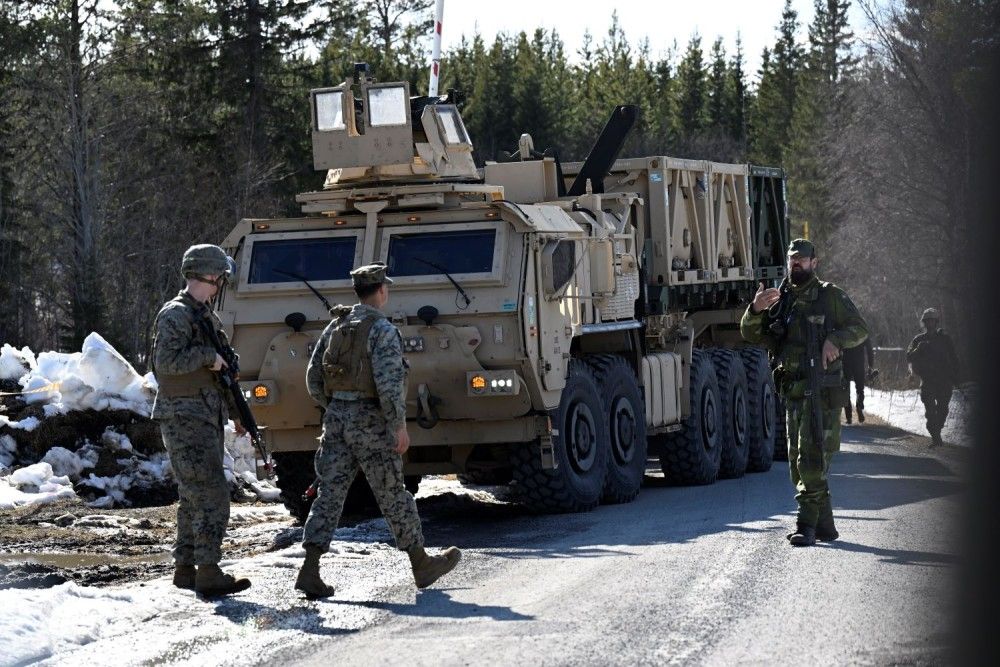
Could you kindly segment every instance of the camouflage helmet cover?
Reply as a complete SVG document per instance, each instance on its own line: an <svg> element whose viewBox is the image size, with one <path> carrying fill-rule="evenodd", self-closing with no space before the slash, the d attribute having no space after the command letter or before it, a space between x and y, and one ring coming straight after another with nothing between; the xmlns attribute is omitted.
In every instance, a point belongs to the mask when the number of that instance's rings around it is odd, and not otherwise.
<svg viewBox="0 0 1000 667"><path fill-rule="evenodd" d="M182 258L181 273L186 276L190 274L205 275L223 275L230 278L235 271L235 262L218 246L210 244L198 244L190 247L186 250Z"/></svg>
<svg viewBox="0 0 1000 667"><path fill-rule="evenodd" d="M927 308L923 313L921 317L921 322L928 320L941 320L938 311L934 308Z"/></svg>
<svg viewBox="0 0 1000 667"><path fill-rule="evenodd" d="M368 265L362 266L350 272L353 281L354 287L362 287L370 285L392 284L394 282L386 274L387 266L383 263L373 263Z"/></svg>

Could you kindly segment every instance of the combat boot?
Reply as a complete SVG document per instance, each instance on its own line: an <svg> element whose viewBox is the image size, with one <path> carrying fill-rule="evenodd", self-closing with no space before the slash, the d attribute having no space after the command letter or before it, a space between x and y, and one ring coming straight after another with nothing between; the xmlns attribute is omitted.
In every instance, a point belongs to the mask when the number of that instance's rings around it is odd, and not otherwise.
<svg viewBox="0 0 1000 667"><path fill-rule="evenodd" d="M314 545L307 545L305 548L306 556L295 583L295 589L303 591L308 599L316 599L329 597L334 594L334 587L324 583L320 576L320 559L324 551Z"/></svg>
<svg viewBox="0 0 1000 667"><path fill-rule="evenodd" d="M940 432L935 432L931 434L932 440L930 447L934 447L943 446L943 442L941 438Z"/></svg>
<svg viewBox="0 0 1000 667"><path fill-rule="evenodd" d="M852 424L852 413L851 406L847 405L844 410L845 412L845 421L848 425Z"/></svg>
<svg viewBox="0 0 1000 667"><path fill-rule="evenodd" d="M232 575L224 573L217 564L198 565L195 583L195 589L197 593L205 597L214 597L227 595L245 590L251 586L251 582L245 578L236 578Z"/></svg>
<svg viewBox="0 0 1000 667"><path fill-rule="evenodd" d="M834 541L839 537L839 533L835 527L831 501L828 497L821 506L817 524L815 531L815 537L817 541L830 542Z"/></svg>
<svg viewBox="0 0 1000 667"><path fill-rule="evenodd" d="M415 546L410 548L408 552L414 576L415 583L418 588L425 588L453 569L461 559L461 551L455 547L450 547L444 550L441 555L435 556L428 555L422 546Z"/></svg>
<svg viewBox="0 0 1000 667"><path fill-rule="evenodd" d="M176 564L173 579L173 585L179 588L193 590L195 589L196 575L196 569L194 565Z"/></svg>
<svg viewBox="0 0 1000 667"><path fill-rule="evenodd" d="M788 540L792 546L811 546L815 545L816 539L816 529L812 526L806 525L802 523L798 523L796 531L788 536Z"/></svg>
<svg viewBox="0 0 1000 667"><path fill-rule="evenodd" d="M859 423L865 423L865 418L864 409L862 405L857 405L857 419Z"/></svg>

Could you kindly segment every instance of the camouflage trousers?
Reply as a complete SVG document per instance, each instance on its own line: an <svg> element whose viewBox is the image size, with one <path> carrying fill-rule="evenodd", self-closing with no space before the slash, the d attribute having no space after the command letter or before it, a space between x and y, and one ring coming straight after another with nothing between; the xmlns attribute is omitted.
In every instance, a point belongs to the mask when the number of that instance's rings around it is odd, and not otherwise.
<svg viewBox="0 0 1000 667"><path fill-rule="evenodd" d="M175 563L185 565L217 564L221 559L221 546L227 527L230 511L230 493L223 466L224 450L223 430L220 412L216 420L185 415L174 415L160 420L161 434L170 459L174 477L178 487L177 532L173 553Z"/></svg>
<svg viewBox="0 0 1000 667"><path fill-rule="evenodd" d="M840 449L840 401L823 401L822 415L824 430L824 440L821 453L812 435L812 417L808 399L786 399L786 416L789 466L791 480L796 490L795 498L798 505L798 522L810 526L816 526L822 507L832 503L828 483L828 472L834 453Z"/></svg>
<svg viewBox="0 0 1000 667"><path fill-rule="evenodd" d="M931 384L924 382L920 389L920 398L925 408L926 426L929 433L940 435L947 418L949 410L949 405L952 395L952 387L949 383Z"/></svg>
<svg viewBox="0 0 1000 667"><path fill-rule="evenodd" d="M325 415L321 446L315 456L316 473L320 481L317 494L304 527L303 545L314 545L325 551L329 545L342 513L348 490L359 469L363 471L381 510L394 536L397 548L404 550L424 544L421 525L414 498L405 488L401 456L394 451L395 435L388 431L384 416L376 403L361 401L346 401L334 399L330 402Z"/></svg>

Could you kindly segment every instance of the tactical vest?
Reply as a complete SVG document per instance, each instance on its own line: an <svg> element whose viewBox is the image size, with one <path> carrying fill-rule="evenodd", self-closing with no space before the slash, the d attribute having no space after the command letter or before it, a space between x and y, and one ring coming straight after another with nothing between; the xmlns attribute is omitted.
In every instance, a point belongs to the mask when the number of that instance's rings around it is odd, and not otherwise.
<svg viewBox="0 0 1000 667"><path fill-rule="evenodd" d="M176 375L157 373L154 363L152 370L158 386L158 395L168 398L197 396L202 389L222 391L217 376L207 367L202 367L188 373ZM189 317L191 325L191 342L200 345L210 345L198 322L198 305L193 303L193 299L182 294L167 303L177 302L183 305ZM153 345L155 350L156 342L155 335ZM219 323L212 317L214 325Z"/></svg>
<svg viewBox="0 0 1000 667"><path fill-rule="evenodd" d="M805 293L797 295L785 323L787 333L780 343L778 349L778 365L775 371L775 382L779 392L786 398L798 399L804 396L808 385L806 361L808 341L808 328L810 321L817 323L821 330L818 346L821 355L824 341L834 326L830 301L833 296L833 291L829 289L830 283L818 281L816 298L812 299L805 298ZM822 386L825 393L839 392L842 381L843 364L841 356L829 364L822 372Z"/></svg>
<svg viewBox="0 0 1000 667"><path fill-rule="evenodd" d="M373 374L371 358L368 347L368 340L372 327L379 321L385 319L385 315L369 312L360 317L352 317L349 312L340 315L332 330L322 358L324 393L328 396L340 391L355 392L366 398L374 398L378 396Z"/></svg>

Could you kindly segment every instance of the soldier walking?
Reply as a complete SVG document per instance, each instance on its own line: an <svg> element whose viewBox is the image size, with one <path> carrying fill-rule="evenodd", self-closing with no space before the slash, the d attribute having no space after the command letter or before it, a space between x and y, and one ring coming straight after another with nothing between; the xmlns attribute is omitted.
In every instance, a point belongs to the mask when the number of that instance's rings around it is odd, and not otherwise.
<svg viewBox="0 0 1000 667"><path fill-rule="evenodd" d="M844 385L845 402L844 407L846 423L852 424L852 405L850 397L850 384L853 380L855 386L857 418L859 423L865 423L864 405L865 385L869 373L874 371L874 351L869 337L861 345L845 349L843 353Z"/></svg>
<svg viewBox="0 0 1000 667"><path fill-rule="evenodd" d="M942 446L941 432L948 414L950 400L959 375L959 364L952 340L939 326L940 318L937 309L929 308L922 313L921 321L924 331L914 337L907 349L906 357L913 371L921 380L920 396L925 408L926 426L932 439L931 447Z"/></svg>
<svg viewBox="0 0 1000 667"><path fill-rule="evenodd" d="M817 540L832 541L837 537L827 476L833 454L840 449L840 412L843 402L841 351L861 344L868 336L867 325L845 292L831 283L820 281L814 273L818 263L814 245L806 239L795 239L790 243L787 253L788 277L780 288L765 289L762 283L741 321L741 334L748 342L765 345L776 362L775 376L776 385L785 402L790 476L796 491L798 510L796 530L787 536L792 546L813 546ZM813 414L810 399L815 390L821 403L822 442L817 442L813 434ZM822 365L821 387L810 387L807 372L811 363ZM808 354L810 335L822 341L818 359L810 359Z"/></svg>
<svg viewBox="0 0 1000 667"><path fill-rule="evenodd" d="M155 335L152 353L152 370L159 385L151 416L159 421L162 437L178 487L177 532L173 553L175 568L173 582L178 588L192 589L205 596L226 595L244 590L251 585L249 580L223 573L218 564L221 559L221 546L227 527L230 510L230 494L224 471L224 429L230 410L235 410L229 393L224 391L217 373L226 365L204 332L202 321L207 320L224 342L226 335L217 316L207 304L230 278L236 265L219 246L203 244L190 247L183 255L181 272L186 281L186 288L161 308L155 320ZM242 426L237 422L237 432L243 432Z"/></svg>
<svg viewBox="0 0 1000 667"><path fill-rule="evenodd" d="M314 461L319 482L318 493L304 526L305 559L294 586L311 599L332 596L335 589L322 581L319 570L320 556L326 552L339 521L349 488L359 469L363 471L400 550L408 552L417 588L425 588L456 566L462 553L452 546L438 556L426 555L420 519L413 496L405 489L401 456L410 447L405 415L406 369L399 332L380 311L388 301L388 287L393 281L386 276L386 265L378 263L360 267L350 273L359 302L350 308L337 306L331 314L335 317L325 329L312 353L306 379L310 396L325 408L321 444Z"/></svg>

